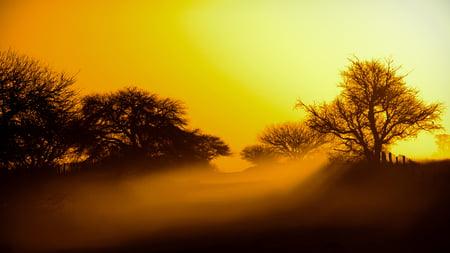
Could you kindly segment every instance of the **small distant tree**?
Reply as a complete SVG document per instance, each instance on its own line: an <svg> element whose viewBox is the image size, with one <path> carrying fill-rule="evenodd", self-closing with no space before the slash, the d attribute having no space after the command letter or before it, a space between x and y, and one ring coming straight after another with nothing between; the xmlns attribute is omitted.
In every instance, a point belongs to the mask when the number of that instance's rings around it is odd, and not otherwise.
<svg viewBox="0 0 450 253"><path fill-rule="evenodd" d="M261 143L271 148L275 152L291 159L300 159L304 157L313 150L316 149L329 141L325 134L313 130L303 123L301 122L286 122L284 123L267 127L258 138Z"/></svg>
<svg viewBox="0 0 450 253"><path fill-rule="evenodd" d="M243 159L254 162L260 161L268 159L270 160L283 157L289 159L294 160L303 158L324 144L330 141L325 134L311 130L308 126L301 122L286 122L281 124L269 126L258 136L258 140L261 144L246 147L242 150L241 155Z"/></svg>
<svg viewBox="0 0 450 253"><path fill-rule="evenodd" d="M56 72L37 60L27 56L19 55L12 51L0 52L0 140L0 168L6 171L25 172L42 172L42 169L54 167L68 151L72 144L70 134L71 124L76 113L75 93L71 87L74 82L74 77L62 72Z"/></svg>
<svg viewBox="0 0 450 253"><path fill-rule="evenodd" d="M297 106L303 108L307 113L306 125L319 132L332 134L337 137L345 148L341 151L354 152L364 156L368 160L376 164L380 162L380 153L388 146L399 140L416 136L421 131L431 131L442 128L439 123L443 107L442 103L433 103L427 104L420 99L418 90L406 86L404 79L406 75L399 74L400 67L394 65L392 59L363 61L355 57L349 59L350 63L346 70L341 72L342 80L339 86L342 90L338 97L330 103L307 105L298 100Z"/></svg>
<svg viewBox="0 0 450 253"><path fill-rule="evenodd" d="M271 162L276 161L279 155L271 148L265 145L259 144L254 144L256 145L252 145L244 147L242 151L240 153L241 158L252 163L257 164L263 164L267 162Z"/></svg>
<svg viewBox="0 0 450 253"><path fill-rule="evenodd" d="M108 158L115 158L141 160L165 160L169 162L201 160L208 161L217 156L229 154L229 147L218 137L200 134L199 130L190 131L186 129L187 124L184 107L180 101L167 98L161 98L156 95L135 87L131 87L107 94L99 94L86 96L82 101L83 123L85 129L84 136L80 143L80 152L85 152L91 161L99 161Z"/></svg>
<svg viewBox="0 0 450 253"><path fill-rule="evenodd" d="M448 134L438 134L440 135L435 135L435 137L436 141L435 141L438 148L437 152L434 155L439 158L450 158L450 135Z"/></svg>

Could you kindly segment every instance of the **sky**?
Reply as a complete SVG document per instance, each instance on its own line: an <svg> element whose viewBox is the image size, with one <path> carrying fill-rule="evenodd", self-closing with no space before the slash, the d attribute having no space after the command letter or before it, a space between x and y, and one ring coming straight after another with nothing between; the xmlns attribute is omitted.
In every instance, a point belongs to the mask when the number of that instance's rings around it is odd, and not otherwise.
<svg viewBox="0 0 450 253"><path fill-rule="evenodd" d="M239 152L244 146L256 143L256 137L267 125L303 119L305 113L294 108L297 98L307 103L333 100L339 92L337 85L340 81L339 72L347 66L349 57L355 55L362 59L390 57L408 73L407 84L420 90L421 97L428 102L440 101L450 105L450 10L450 2L446 0L338 0L183 0L149 1L31 0L0 0L0 50L12 49L47 63L56 70L76 74L76 88L83 94L112 91L129 86L137 86L166 97L171 97L185 102L191 127L201 129L206 133L219 136L227 142L235 154L230 158L215 161L222 170L239 170L249 165L239 158ZM414 158L430 157L436 150L433 134L421 134L418 139L402 142L392 147L392 152ZM450 111L443 115L443 126L450 130Z"/></svg>

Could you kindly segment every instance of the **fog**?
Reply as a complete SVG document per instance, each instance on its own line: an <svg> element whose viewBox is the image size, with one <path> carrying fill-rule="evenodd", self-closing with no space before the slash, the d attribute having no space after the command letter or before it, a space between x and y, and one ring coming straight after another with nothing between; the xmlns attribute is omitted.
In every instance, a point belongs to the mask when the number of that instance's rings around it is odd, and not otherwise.
<svg viewBox="0 0 450 253"><path fill-rule="evenodd" d="M406 176L396 168L383 173L356 173L342 165L333 166L325 158L297 163L260 166L237 173L224 173L197 167L175 169L165 172L130 175L120 178L112 178L97 174L69 177L64 180L55 180L44 183L33 183L12 195L11 200L3 203L3 245L15 251L53 251L120 247L139 240L156 241L162 238L177 238L222 229L229 234L238 233L243 226L248 230L269 230L284 227L320 228L325 226L340 227L367 227L379 229L385 233L404 233L420 220L424 213L432 207L436 198L426 190L417 187L417 180L413 170ZM366 167L358 171L369 171Z"/></svg>
<svg viewBox="0 0 450 253"><path fill-rule="evenodd" d="M127 242L144 235L158 234L162 230L224 223L257 213L265 212L275 207L272 202L287 194L317 173L327 162L323 159L303 164L300 169L296 165L270 166L238 173L224 173L211 171L205 168L183 168L166 172L128 176L122 179L112 179L93 174L89 177L75 177L71 180L49 182L34 189L29 188L17 196L12 203L8 203L12 212L8 216L7 242L13 249L34 250L54 250L111 246Z"/></svg>

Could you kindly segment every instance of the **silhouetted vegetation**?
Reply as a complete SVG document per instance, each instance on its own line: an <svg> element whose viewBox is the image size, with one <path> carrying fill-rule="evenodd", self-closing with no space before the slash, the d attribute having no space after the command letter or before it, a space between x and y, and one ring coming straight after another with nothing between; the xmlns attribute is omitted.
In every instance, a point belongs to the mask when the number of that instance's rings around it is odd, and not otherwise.
<svg viewBox="0 0 450 253"><path fill-rule="evenodd" d="M251 145L244 147L240 153L241 158L255 164L263 164L267 162L272 162L276 160L278 158L278 154L270 147L266 145L260 144L253 144L255 145Z"/></svg>
<svg viewBox="0 0 450 253"><path fill-rule="evenodd" d="M281 124L269 126L258 136L258 140L261 144L254 145L245 147L241 153L241 157L246 160L254 163L258 163L279 158L283 158L293 160L302 159L313 151L331 140L324 134L320 132L312 130L308 126L301 122L286 122Z"/></svg>
<svg viewBox="0 0 450 253"><path fill-rule="evenodd" d="M435 141L438 148L437 152L433 155L436 156L438 158L450 158L450 135L448 134L437 134L439 135L435 135L435 137L436 141Z"/></svg>
<svg viewBox="0 0 450 253"><path fill-rule="evenodd" d="M220 155L226 155L230 153L229 148L219 137L201 134L199 130L186 130L187 122L185 115L185 110L181 101L166 98L162 99L157 96L144 90L133 87L106 94L89 95L83 98L82 105L83 125L86 129L86 134L80 146L80 152L86 155L87 159L95 162L107 159L120 159L130 162L143 160L152 161L165 161L173 163L185 161L194 162L208 161Z"/></svg>
<svg viewBox="0 0 450 253"><path fill-rule="evenodd" d="M62 72L56 72L34 59L9 51L0 53L0 131L1 135L0 152L0 168L3 174L56 172L57 167L67 163L83 165L87 163L92 164L108 161L125 163L136 162L149 162L148 167L155 165L172 165L189 162L206 163L218 156L231 154L229 147L218 137L201 133L200 129L188 130L186 114L183 102L169 98L161 98L147 91L133 87L106 94L89 95L81 99L81 104L72 87L75 78Z"/></svg>
<svg viewBox="0 0 450 253"><path fill-rule="evenodd" d="M62 72L56 72L36 60L26 56L22 56L10 51L0 52L0 132L1 136L0 147L0 169L5 173L31 173L36 170L42 173L46 169L54 167L66 155L73 143L70 132L76 111L75 94L71 87L74 82L74 77Z"/></svg>
<svg viewBox="0 0 450 253"><path fill-rule="evenodd" d="M442 129L439 123L443 107L442 103L435 103L427 104L420 99L418 90L408 87L404 81L405 75L399 73L400 67L394 65L392 59L363 61L355 57L350 60L350 65L341 74L343 80L339 86L342 90L335 100L330 103L307 105L298 100L297 106L303 108L307 113L306 124L315 130L325 134L331 134L340 139L343 146L342 151L353 153L359 156L363 156L368 160L377 164L380 160L380 153L390 145L399 140L417 136L418 132Z"/></svg>

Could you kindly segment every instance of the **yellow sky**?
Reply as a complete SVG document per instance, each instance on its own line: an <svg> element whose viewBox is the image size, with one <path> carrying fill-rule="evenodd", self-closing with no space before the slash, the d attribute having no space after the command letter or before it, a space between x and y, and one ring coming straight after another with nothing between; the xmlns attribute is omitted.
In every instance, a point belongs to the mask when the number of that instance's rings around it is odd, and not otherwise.
<svg viewBox="0 0 450 253"><path fill-rule="evenodd" d="M403 65L405 72L411 72L407 80L408 84L421 90L425 101L442 101L450 106L450 74L448 70L450 63L450 2L446 0L380 0L376 1L346 0L335 1L329 0L215 0L113 1L1 0L0 5L0 50L12 48L21 53L36 57L60 70L77 73L77 85L84 94L95 91L108 91L134 85L159 94L183 100L187 106L191 125L223 138L237 155L244 145L255 143L257 135L266 125L283 121L301 119L303 113L292 109L298 97L307 102L329 100L338 94L339 73L347 64L346 58L354 54L362 58L392 56L396 62ZM401 144L393 148L394 152L414 157L428 157L435 151L434 138L429 135L423 135L415 141ZM236 158L219 162L219 166L236 168L247 166ZM450 112L444 116L444 126L450 130Z"/></svg>

